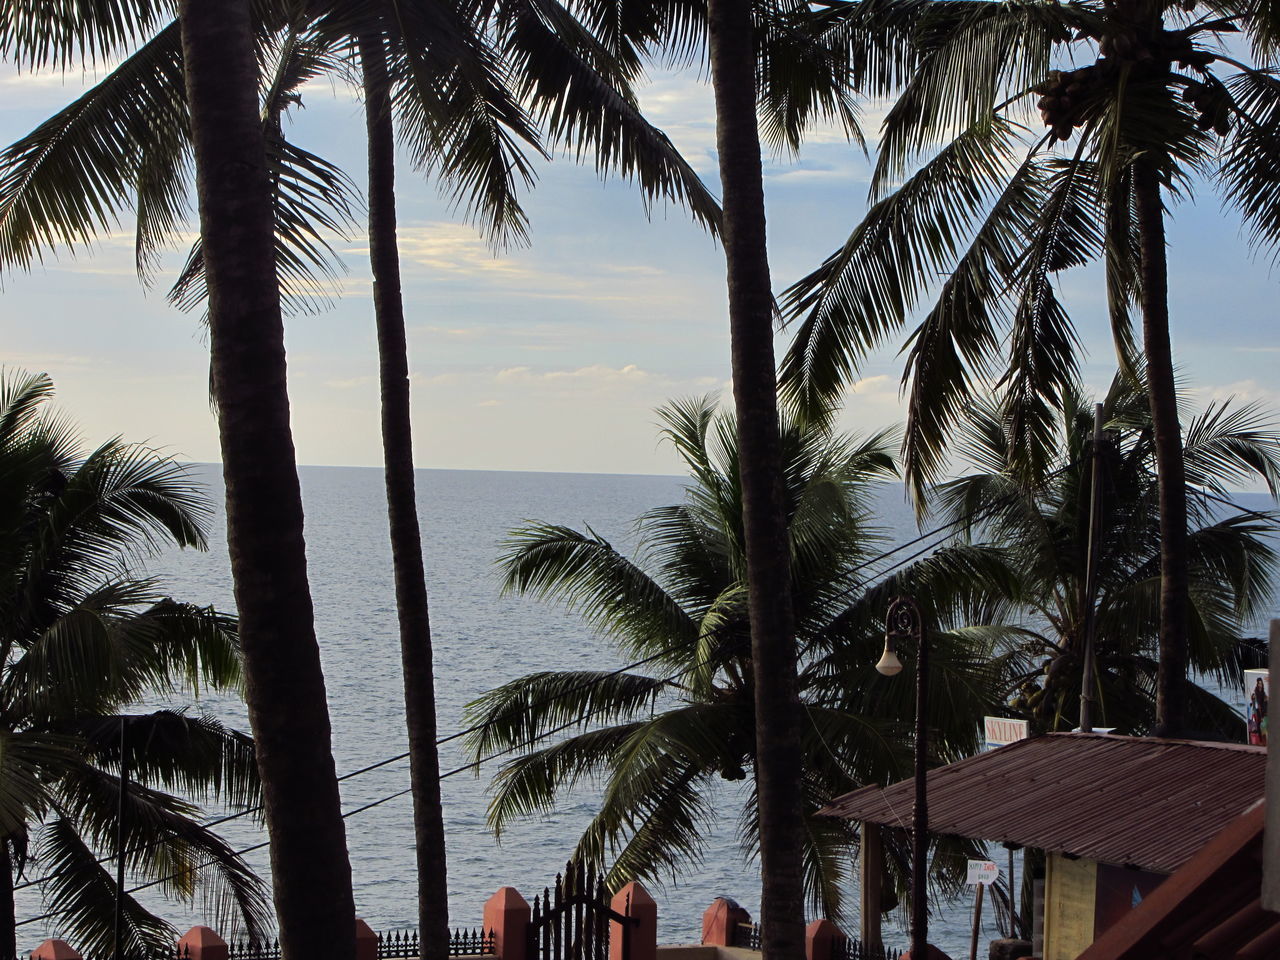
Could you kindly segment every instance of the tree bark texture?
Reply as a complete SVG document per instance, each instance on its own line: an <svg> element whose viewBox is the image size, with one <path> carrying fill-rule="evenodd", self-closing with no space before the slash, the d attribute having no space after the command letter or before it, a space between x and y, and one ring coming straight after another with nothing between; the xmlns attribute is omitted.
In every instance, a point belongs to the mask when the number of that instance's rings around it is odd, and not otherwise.
<svg viewBox="0 0 1280 960"><path fill-rule="evenodd" d="M396 229L394 135L390 90L383 43L379 36L364 36L358 41L364 86L369 165L369 239L378 345L385 475L405 693L417 869L421 960L447 960L449 946L447 867L440 784L432 650L428 596L415 491L409 375Z"/></svg>
<svg viewBox="0 0 1280 960"><path fill-rule="evenodd" d="M243 650L247 703L262 783L281 947L287 960L355 957L355 922L350 870L330 740L331 732L307 575L301 499L289 419L283 328L275 270L273 210L257 93L257 73L248 0L181 0L180 15L208 292L213 392L217 407L227 502L228 541Z"/></svg>
<svg viewBox="0 0 1280 960"><path fill-rule="evenodd" d="M17 958L16 937L16 909L14 897L14 864L10 852L10 838L0 838L0 956Z"/></svg>
<svg viewBox="0 0 1280 960"><path fill-rule="evenodd" d="M1167 253L1159 175L1154 159L1144 156L1134 162L1134 190L1140 231L1143 334L1158 481L1161 567L1160 638L1155 733L1160 736L1181 736L1185 734L1185 688L1188 658L1189 584L1186 483L1171 345L1167 285Z"/></svg>
<svg viewBox="0 0 1280 960"><path fill-rule="evenodd" d="M796 661L773 345L774 306L767 257L763 182L755 93L755 55L750 5L746 0L709 0L709 50L717 116L717 137L723 201L723 239L726 257L734 391L738 428L754 681L756 761L762 879L762 944L765 960L798 960L805 955L799 736L802 714L797 694Z"/></svg>

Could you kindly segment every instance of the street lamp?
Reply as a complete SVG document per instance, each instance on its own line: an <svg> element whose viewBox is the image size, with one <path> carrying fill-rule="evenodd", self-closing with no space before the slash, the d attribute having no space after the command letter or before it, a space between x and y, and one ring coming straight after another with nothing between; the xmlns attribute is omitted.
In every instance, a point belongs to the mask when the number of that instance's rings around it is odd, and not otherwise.
<svg viewBox="0 0 1280 960"><path fill-rule="evenodd" d="M913 639L917 652L914 758L915 799L912 822L911 910L911 960L928 960L927 929L926 870L928 823L926 781L927 737L926 715L928 662L928 650L921 612L914 600L909 597L900 596L892 599L887 612L884 653L876 666L877 671L886 676L895 676L904 668L896 653L896 642L901 639Z"/></svg>

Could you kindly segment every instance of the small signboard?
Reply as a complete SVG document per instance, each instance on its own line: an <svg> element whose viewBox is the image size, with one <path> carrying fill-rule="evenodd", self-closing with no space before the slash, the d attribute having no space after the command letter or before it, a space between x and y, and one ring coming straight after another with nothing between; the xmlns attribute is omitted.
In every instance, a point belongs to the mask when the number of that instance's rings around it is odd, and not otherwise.
<svg viewBox="0 0 1280 960"><path fill-rule="evenodd" d="M986 716L984 720L984 732L987 749L992 749L1012 743L1029 737L1029 721L1015 719Z"/></svg>
<svg viewBox="0 0 1280 960"><path fill-rule="evenodd" d="M994 884L1001 874L998 866L994 861L976 860L967 860L967 885L989 885Z"/></svg>
<svg viewBox="0 0 1280 960"><path fill-rule="evenodd" d="M1268 733L1269 671L1265 669L1250 669L1244 671L1245 688L1244 692L1247 729L1247 742L1256 745L1267 745Z"/></svg>

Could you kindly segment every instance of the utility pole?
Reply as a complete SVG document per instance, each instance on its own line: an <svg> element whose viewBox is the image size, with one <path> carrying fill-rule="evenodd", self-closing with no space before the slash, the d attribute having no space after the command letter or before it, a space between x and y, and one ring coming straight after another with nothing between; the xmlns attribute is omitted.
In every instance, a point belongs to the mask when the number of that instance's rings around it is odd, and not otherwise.
<svg viewBox="0 0 1280 960"><path fill-rule="evenodd" d="M117 851L116 888L114 930L114 960L123 960L123 909L126 843L126 802L127 798L129 769L126 750L126 718L121 714L119 721L120 766L117 829Z"/></svg>
<svg viewBox="0 0 1280 960"><path fill-rule="evenodd" d="M1099 402L1094 409L1094 424L1091 448L1091 489L1089 509L1089 526L1084 593L1082 632L1084 644L1079 726L1082 733L1091 733L1093 729L1093 708L1096 700L1095 651L1096 598L1098 555L1101 545L1101 524L1102 466L1101 462L1103 405Z"/></svg>

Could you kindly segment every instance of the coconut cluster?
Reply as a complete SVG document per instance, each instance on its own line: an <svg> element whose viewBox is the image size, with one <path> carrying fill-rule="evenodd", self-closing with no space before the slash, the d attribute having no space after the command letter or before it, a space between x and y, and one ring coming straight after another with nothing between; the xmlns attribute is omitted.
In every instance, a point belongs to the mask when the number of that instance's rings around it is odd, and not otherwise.
<svg viewBox="0 0 1280 960"><path fill-rule="evenodd" d="M1033 89L1039 96L1037 107L1045 124L1051 130L1051 140L1068 141L1074 129L1083 125L1088 118L1090 106L1097 102L1096 94L1111 87L1123 63L1129 65L1132 77L1151 78L1168 74L1175 62L1183 69L1203 70L1215 60L1214 55L1195 46L1190 32L1185 30L1143 29L1123 21L1113 22L1111 30L1098 38L1100 55L1096 62L1071 71L1053 70L1044 81ZM1197 126L1202 130L1212 129L1224 136L1230 122L1225 100L1217 88L1193 80L1186 85L1184 97L1197 111Z"/></svg>

